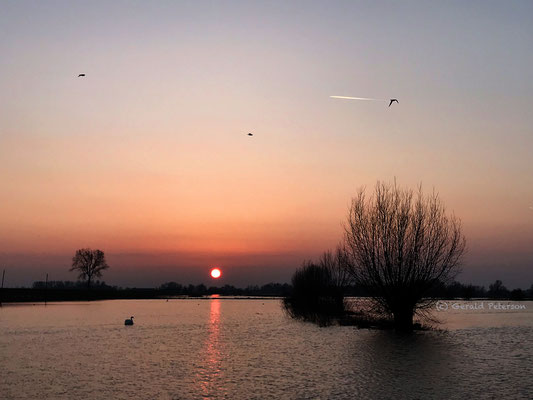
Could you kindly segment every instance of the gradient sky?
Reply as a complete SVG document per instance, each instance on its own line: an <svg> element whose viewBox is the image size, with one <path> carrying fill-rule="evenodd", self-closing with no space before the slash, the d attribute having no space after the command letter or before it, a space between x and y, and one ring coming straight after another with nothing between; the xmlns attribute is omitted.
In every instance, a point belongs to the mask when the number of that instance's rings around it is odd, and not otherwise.
<svg viewBox="0 0 533 400"><path fill-rule="evenodd" d="M67 271L76 248L87 247L103 249L112 268L103 277L109 284L150 287L169 280L209 284L209 266L220 266L225 274L217 284L245 285L287 280L304 259L312 259L339 241L351 196L363 185L372 188L377 180L397 180L401 185L415 187L420 181L428 191L435 187L450 210L462 219L469 250L460 280L485 285L500 277L508 287L529 287L533 280L533 60L533 1L364 2L288 1L275 2L129 1L0 1L0 267L6 268L6 286L29 285L49 273L52 280L77 278ZM399 104L331 99L330 95L399 99Z"/></svg>

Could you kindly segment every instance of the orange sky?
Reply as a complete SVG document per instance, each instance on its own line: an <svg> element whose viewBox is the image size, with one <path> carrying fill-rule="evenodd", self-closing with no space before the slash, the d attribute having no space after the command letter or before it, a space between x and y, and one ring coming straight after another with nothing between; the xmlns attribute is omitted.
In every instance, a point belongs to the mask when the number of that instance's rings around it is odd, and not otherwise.
<svg viewBox="0 0 533 400"><path fill-rule="evenodd" d="M511 286L533 282L533 163L530 103L533 98L532 49L531 4L516 2L512 6L480 3L480 10L459 4L430 7L419 4L395 5L339 3L329 8L319 2L267 5L233 2L223 5L163 2L156 5L131 4L125 12L123 5L52 3L45 9L39 3L17 2L7 4L0 18L0 50L6 63L0 64L0 201L0 263L10 270L16 284L27 284L40 278L42 268L53 268L58 279L75 279L64 271L77 247L102 248L121 273L109 271L111 281L142 285L180 279L180 270L192 268L183 278L201 281L204 266L224 261L228 268L257 268L253 274L233 278L235 282L252 283L287 277L303 258L311 258L338 242L350 198L362 184L372 188L376 181L397 179L400 184L414 187L421 181L427 189L437 188L446 204L463 220L470 250L464 277L477 283L512 276ZM362 102L331 99L330 94L401 100L389 109L386 102Z"/></svg>

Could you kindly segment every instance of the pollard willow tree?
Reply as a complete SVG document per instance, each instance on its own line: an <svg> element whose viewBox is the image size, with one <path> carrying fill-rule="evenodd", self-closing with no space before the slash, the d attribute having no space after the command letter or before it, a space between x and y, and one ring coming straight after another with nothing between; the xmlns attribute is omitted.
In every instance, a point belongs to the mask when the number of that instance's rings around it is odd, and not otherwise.
<svg viewBox="0 0 533 400"><path fill-rule="evenodd" d="M79 271L79 279L87 281L87 288L90 289L91 283L94 277L102 277L102 271L109 268L106 262L104 252L100 250L93 250L89 248L85 248L77 250L72 260L72 266L69 271Z"/></svg>
<svg viewBox="0 0 533 400"><path fill-rule="evenodd" d="M442 202L434 190L430 195L424 195L420 185L417 191L399 188L396 183L390 184L378 182L372 195L368 198L363 187L352 200L345 231L345 246L349 259L348 268L356 283L367 289L378 310L393 317L395 329L402 331L412 331L414 316L422 313L434 304L435 300L428 297L435 285L452 280L460 270L460 265L466 246L466 241L461 231L461 221L453 215L448 215Z"/></svg>

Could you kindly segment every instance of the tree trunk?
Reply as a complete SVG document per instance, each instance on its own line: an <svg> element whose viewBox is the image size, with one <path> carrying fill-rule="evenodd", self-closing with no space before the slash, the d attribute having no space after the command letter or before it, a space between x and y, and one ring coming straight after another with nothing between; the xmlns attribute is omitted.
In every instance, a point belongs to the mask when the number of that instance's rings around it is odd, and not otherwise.
<svg viewBox="0 0 533 400"><path fill-rule="evenodd" d="M394 313L394 327L396 331L403 332L411 332L413 329L413 319L414 313L412 308L405 307L401 309Z"/></svg>

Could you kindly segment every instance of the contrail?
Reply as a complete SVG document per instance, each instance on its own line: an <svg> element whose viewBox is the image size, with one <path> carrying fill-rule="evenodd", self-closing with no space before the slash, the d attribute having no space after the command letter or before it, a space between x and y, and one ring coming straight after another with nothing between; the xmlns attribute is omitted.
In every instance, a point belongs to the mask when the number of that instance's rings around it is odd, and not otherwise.
<svg viewBox="0 0 533 400"><path fill-rule="evenodd" d="M355 100L374 101L387 101L382 99L369 98L357 97L339 96L330 96L330 98L345 99L351 100Z"/></svg>

